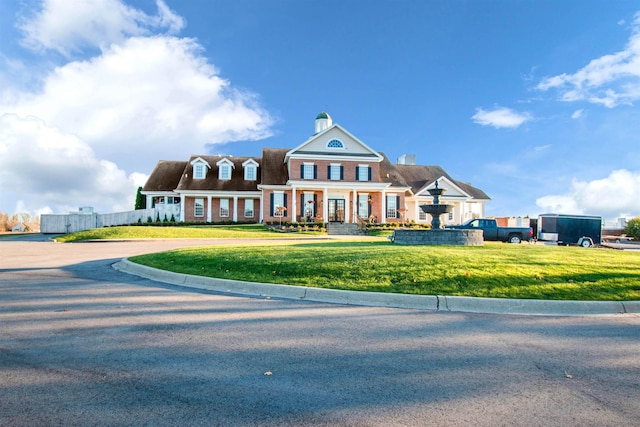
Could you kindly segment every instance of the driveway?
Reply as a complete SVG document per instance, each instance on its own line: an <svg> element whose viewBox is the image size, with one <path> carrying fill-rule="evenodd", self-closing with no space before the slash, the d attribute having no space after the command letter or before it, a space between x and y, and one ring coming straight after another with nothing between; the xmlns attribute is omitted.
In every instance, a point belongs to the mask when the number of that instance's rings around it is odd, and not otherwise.
<svg viewBox="0 0 640 427"><path fill-rule="evenodd" d="M640 316L633 314L603 316L557 317L467 314L401 309L345 306L311 302L245 297L179 288L115 271L110 266L122 257L185 246L233 243L229 241L180 240L59 244L33 237L0 240L0 425L115 425L354 426L494 425L597 426L639 425L640 415Z"/></svg>

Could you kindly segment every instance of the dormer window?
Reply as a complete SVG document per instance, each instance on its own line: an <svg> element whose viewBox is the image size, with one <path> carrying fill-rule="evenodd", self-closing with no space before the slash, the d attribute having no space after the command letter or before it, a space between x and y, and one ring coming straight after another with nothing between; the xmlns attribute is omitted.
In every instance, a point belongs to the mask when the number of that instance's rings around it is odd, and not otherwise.
<svg viewBox="0 0 640 427"><path fill-rule="evenodd" d="M338 139L331 139L327 144L327 148L334 149L344 149L344 144Z"/></svg>
<svg viewBox="0 0 640 427"><path fill-rule="evenodd" d="M245 161L242 165L244 169L244 179L247 181L256 181L257 179L257 172L258 164L255 160L251 159Z"/></svg>
<svg viewBox="0 0 640 427"><path fill-rule="evenodd" d="M233 163L228 159L225 158L216 163L218 167L218 179L223 180L231 180L232 170L234 167Z"/></svg>
<svg viewBox="0 0 640 427"><path fill-rule="evenodd" d="M199 157L190 162L193 168L193 179L205 179L207 171L211 167L208 162L200 157Z"/></svg>
<svg viewBox="0 0 640 427"><path fill-rule="evenodd" d="M198 164L194 165L194 173L193 175L195 179L204 179L206 175L205 170L205 166L202 164Z"/></svg>

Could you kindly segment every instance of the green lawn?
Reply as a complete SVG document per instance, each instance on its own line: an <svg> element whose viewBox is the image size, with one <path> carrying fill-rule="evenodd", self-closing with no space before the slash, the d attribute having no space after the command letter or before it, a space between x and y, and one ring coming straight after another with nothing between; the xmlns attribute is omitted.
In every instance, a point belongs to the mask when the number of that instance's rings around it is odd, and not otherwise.
<svg viewBox="0 0 640 427"><path fill-rule="evenodd" d="M289 243L192 248L134 257L132 261L153 267L189 274L248 281L340 289L413 294L572 300L640 300L640 254L606 249L590 249L522 244L516 245L488 242L482 247L416 246L399 246L380 239L376 242L357 242Z"/></svg>
<svg viewBox="0 0 640 427"><path fill-rule="evenodd" d="M121 239L140 239L149 238L153 239L182 238L284 238L298 237L306 235L322 235L322 232L309 231L300 233L280 233L266 230L264 226L258 225L216 226L123 226L99 228L65 235L55 238L60 242L70 242L86 240Z"/></svg>

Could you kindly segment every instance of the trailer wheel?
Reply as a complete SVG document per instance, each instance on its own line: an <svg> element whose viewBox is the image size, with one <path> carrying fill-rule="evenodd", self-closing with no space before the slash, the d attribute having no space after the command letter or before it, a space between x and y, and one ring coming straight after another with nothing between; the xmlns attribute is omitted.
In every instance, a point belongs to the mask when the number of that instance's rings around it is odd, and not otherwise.
<svg viewBox="0 0 640 427"><path fill-rule="evenodd" d="M519 235L513 234L509 236L508 241L509 243L516 244L520 244L521 242L521 238Z"/></svg>
<svg viewBox="0 0 640 427"><path fill-rule="evenodd" d="M594 245L590 238L582 238L582 242L579 244L584 248L589 248Z"/></svg>

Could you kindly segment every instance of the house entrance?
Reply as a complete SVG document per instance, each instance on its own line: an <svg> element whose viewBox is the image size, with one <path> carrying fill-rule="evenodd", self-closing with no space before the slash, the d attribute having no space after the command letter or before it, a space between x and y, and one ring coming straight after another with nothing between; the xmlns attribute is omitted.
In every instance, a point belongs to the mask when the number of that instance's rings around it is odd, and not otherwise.
<svg viewBox="0 0 640 427"><path fill-rule="evenodd" d="M345 199L328 199L328 222L344 222L345 210Z"/></svg>

